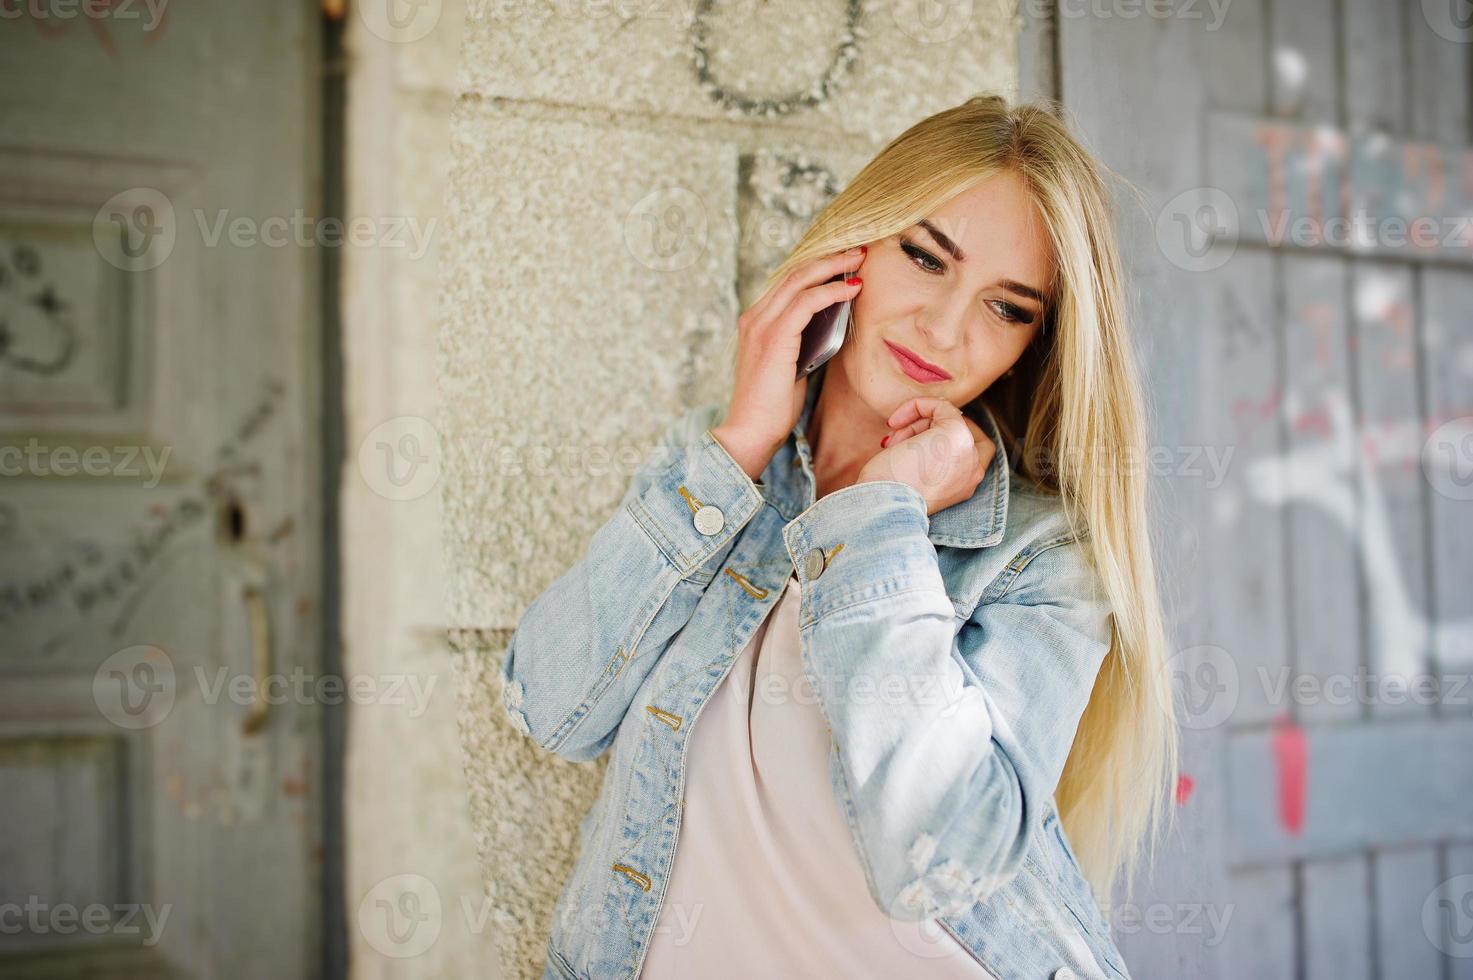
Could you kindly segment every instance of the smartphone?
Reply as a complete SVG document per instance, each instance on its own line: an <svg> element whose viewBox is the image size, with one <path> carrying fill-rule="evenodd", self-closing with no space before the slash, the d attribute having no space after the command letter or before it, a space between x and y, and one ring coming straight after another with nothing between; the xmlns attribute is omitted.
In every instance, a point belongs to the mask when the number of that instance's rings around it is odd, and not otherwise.
<svg viewBox="0 0 1473 980"><path fill-rule="evenodd" d="M797 379L813 372L838 352L845 339L850 320L852 299L847 299L821 310L813 316L803 331L797 365ZM853 273L843 272L832 277L829 282L846 280Z"/></svg>

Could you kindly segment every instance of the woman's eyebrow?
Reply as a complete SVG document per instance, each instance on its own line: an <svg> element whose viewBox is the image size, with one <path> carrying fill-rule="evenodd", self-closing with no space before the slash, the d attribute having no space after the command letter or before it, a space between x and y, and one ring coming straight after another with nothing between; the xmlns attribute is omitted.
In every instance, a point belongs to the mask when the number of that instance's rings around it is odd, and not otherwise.
<svg viewBox="0 0 1473 980"><path fill-rule="evenodd" d="M959 246L937 228L927 219L921 219L917 224L926 230L941 248L947 252L959 262L964 262L966 258Z"/></svg>
<svg viewBox="0 0 1473 980"><path fill-rule="evenodd" d="M957 244L937 228L927 219L922 219L916 223L926 230L939 246L959 262L965 261L965 255ZM1026 298L1030 298L1042 305L1047 305L1047 299L1039 289L1012 279L1001 279L996 285Z"/></svg>
<svg viewBox="0 0 1473 980"><path fill-rule="evenodd" d="M1041 305L1046 305L1046 299L1040 290L1015 280L1003 279L996 285L1022 296L1033 299Z"/></svg>

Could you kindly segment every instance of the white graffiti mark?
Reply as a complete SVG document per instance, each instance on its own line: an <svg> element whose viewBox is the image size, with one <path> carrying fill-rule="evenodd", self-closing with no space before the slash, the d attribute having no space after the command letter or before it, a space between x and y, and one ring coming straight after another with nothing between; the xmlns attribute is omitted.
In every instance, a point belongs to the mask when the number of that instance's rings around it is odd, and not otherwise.
<svg viewBox="0 0 1473 980"><path fill-rule="evenodd" d="M1399 462L1396 452L1417 460L1421 448L1414 440L1398 441L1394 454L1386 444L1375 455L1362 451L1344 392L1333 390L1326 395L1325 407L1330 421L1330 438L1298 447L1288 453L1266 456L1251 462L1244 481L1256 499L1273 507L1300 503L1320 508L1337 521L1351 541L1359 543L1361 563L1367 577L1368 601L1373 604L1374 635L1370 639L1372 668L1385 675L1411 677L1428 669L1423 656L1430 650L1437 667L1473 665L1473 618L1432 625L1413 602L1401 573L1388 509L1375 472L1375 465ZM1291 418L1299 414L1291 394L1283 407ZM1362 494L1359 508L1356 499L1357 486Z"/></svg>

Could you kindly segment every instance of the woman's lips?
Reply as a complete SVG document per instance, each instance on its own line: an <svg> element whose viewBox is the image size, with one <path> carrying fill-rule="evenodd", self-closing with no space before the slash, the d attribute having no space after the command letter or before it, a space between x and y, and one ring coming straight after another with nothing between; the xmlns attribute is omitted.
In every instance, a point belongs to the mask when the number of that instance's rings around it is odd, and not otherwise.
<svg viewBox="0 0 1473 980"><path fill-rule="evenodd" d="M951 375L921 359L907 349L886 340L885 344L907 376L920 383L935 383L951 379Z"/></svg>

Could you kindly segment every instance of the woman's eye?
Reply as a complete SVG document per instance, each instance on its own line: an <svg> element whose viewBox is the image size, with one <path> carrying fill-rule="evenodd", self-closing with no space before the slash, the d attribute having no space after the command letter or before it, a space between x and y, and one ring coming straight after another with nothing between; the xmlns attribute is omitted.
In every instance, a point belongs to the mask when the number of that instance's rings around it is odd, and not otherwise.
<svg viewBox="0 0 1473 980"><path fill-rule="evenodd" d="M1005 301L998 300L992 303L993 309L1006 321L1027 324L1033 322L1033 314L1025 309Z"/></svg>
<svg viewBox="0 0 1473 980"><path fill-rule="evenodd" d="M935 274L945 270L945 265L930 253L902 237L899 244L916 266L928 273ZM1003 300L997 300L989 303L999 317L1008 322L1025 324L1032 324L1035 315L1025 308Z"/></svg>
<svg viewBox="0 0 1473 980"><path fill-rule="evenodd" d="M902 239L901 247L923 271L934 273L944 270L944 265L929 253L917 246ZM931 265L926 265L922 263L931 263Z"/></svg>

